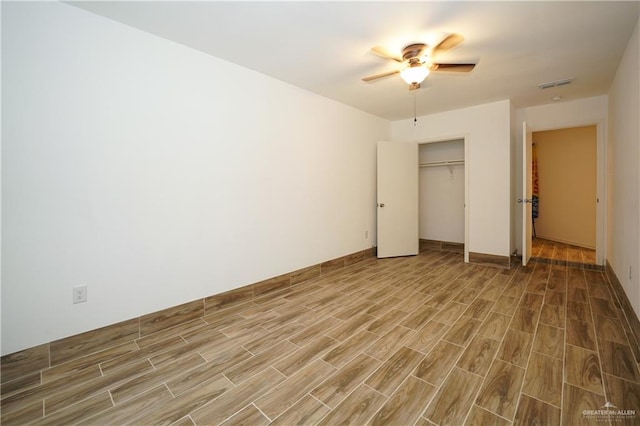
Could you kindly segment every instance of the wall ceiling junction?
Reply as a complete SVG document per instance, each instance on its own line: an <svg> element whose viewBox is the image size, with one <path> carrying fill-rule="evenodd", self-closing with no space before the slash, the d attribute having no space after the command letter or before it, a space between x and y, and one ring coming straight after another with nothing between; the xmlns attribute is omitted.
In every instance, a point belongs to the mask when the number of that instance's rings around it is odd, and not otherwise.
<svg viewBox="0 0 640 426"><path fill-rule="evenodd" d="M113 1L109 2L67 2L70 4L237 64L389 120L396 120L443 111L510 98L517 108L547 104L560 97L559 102L606 94L626 45L637 21L640 1L497 2L307 2ZM369 50L375 45L397 52L412 42L433 42L454 31L464 36L465 42L438 58L441 62L478 62L471 74L431 73L419 91L411 92L398 75L369 83L361 82L362 77L395 69L396 63L380 58ZM570 85L541 90L538 84L568 78L574 79Z"/></svg>

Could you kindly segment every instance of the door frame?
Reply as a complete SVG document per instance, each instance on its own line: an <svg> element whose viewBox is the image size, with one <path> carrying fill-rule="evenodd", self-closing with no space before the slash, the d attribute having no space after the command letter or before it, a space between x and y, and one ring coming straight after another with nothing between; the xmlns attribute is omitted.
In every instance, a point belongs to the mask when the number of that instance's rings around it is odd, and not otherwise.
<svg viewBox="0 0 640 426"><path fill-rule="evenodd" d="M532 195L533 183L532 164L533 158L532 152L533 144L533 131L526 121L523 121L522 126L522 186L522 197L517 200L522 208L522 254L522 265L526 267L532 256L532 232L533 224L532 219L533 193Z"/></svg>
<svg viewBox="0 0 640 426"><path fill-rule="evenodd" d="M597 199L596 208L596 264L601 266L605 265L606 253L606 225L607 221L606 212L607 197L606 186L606 148L605 127L604 120L584 120L586 121L571 122L556 124L552 126L536 126L527 121L533 133L552 130L559 130L577 127L596 126L596 195Z"/></svg>
<svg viewBox="0 0 640 426"><path fill-rule="evenodd" d="M464 150L464 172L465 176L464 183L465 187L464 192L464 262L469 264L469 253L470 251L469 242L470 202L469 204L470 184L470 165L469 156L470 140L469 133L464 133L462 134L456 134L444 137L421 139L417 140L418 148L422 145L433 143L444 142L455 140L463 140Z"/></svg>

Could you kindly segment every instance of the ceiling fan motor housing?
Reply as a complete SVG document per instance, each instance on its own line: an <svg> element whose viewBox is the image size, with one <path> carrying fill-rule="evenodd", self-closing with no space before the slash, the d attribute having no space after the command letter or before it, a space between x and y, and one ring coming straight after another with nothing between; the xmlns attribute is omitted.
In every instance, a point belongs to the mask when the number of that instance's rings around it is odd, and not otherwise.
<svg viewBox="0 0 640 426"><path fill-rule="evenodd" d="M403 50L402 54L403 60L411 62L412 60L420 62L420 57L423 56L425 51L427 47L426 45L421 43L416 43L418 44L413 44L406 46Z"/></svg>

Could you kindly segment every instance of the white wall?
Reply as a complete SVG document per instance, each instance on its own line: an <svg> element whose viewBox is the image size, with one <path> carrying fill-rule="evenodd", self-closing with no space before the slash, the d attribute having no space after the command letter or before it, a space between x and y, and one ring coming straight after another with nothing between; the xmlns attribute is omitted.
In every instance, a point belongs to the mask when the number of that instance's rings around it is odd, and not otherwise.
<svg viewBox="0 0 640 426"><path fill-rule="evenodd" d="M609 91L609 117L607 155L608 220L607 225L607 259L623 286L637 315L640 316L640 222L640 53L640 19L626 48L624 55Z"/></svg>
<svg viewBox="0 0 640 426"><path fill-rule="evenodd" d="M517 243L518 239L518 233L522 235L522 229L517 226L518 222L521 222L522 211L520 209L520 204L513 202L518 198L517 195L522 190L517 188L519 180L518 177L522 175L522 169L518 170L517 165L518 159L522 157L522 153L518 154L518 140L517 135L522 132L521 126L518 126L516 122L516 108L512 102L510 110L510 131L511 146L510 169L511 186L510 195L510 206L511 226L510 230L511 234L509 252L519 251ZM519 216L519 220L515 219ZM520 181L520 187L522 186Z"/></svg>
<svg viewBox="0 0 640 426"><path fill-rule="evenodd" d="M375 141L390 138L389 122L232 64L61 3L3 3L2 83L3 87L2 224L2 355L217 293L371 247L375 237ZM88 303L72 305L71 287L88 285Z"/></svg>
<svg viewBox="0 0 640 426"><path fill-rule="evenodd" d="M468 155L467 162L469 201L468 210L469 218L469 252L506 256L510 254L510 169L510 114L511 102L507 100L419 117L415 127L413 119L391 122L392 140L423 141L450 140L464 136Z"/></svg>
<svg viewBox="0 0 640 426"><path fill-rule="evenodd" d="M1 304L2 295L2 244L0 243L0 356L2 353L2 338L1 334L2 326L2 302ZM2 137L0 137L0 242L2 242L2 205L1 188L3 187L2 180L2 166L3 162L2 157ZM2 94L2 66L0 66L0 134L2 133L2 112L3 106L1 100L3 99ZM0 46L3 46L2 41L2 12L4 8L0 2ZM2 61L0 60L0 65Z"/></svg>
<svg viewBox="0 0 640 426"><path fill-rule="evenodd" d="M599 211L599 221L596 233L596 245L602 249L598 251L598 263L602 264L604 258L606 254L604 248L604 223L606 223L606 213L604 207L607 195L604 187L606 156L604 148L606 139L607 113L607 95L561 102L516 110L516 126L518 130L516 134L516 169L516 198L522 198L522 124L525 120L533 132L591 125L597 125L598 165L598 175L597 190L600 203L597 207ZM520 254L522 245L522 213L521 206L516 203L514 198L513 219L516 224L516 245Z"/></svg>

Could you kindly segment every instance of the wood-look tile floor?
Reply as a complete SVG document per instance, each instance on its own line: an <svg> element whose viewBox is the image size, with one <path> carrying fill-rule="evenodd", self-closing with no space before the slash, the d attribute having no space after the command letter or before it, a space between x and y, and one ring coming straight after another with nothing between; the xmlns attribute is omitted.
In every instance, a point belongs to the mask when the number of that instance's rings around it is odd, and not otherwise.
<svg viewBox="0 0 640 426"><path fill-rule="evenodd" d="M156 425L269 425L522 425L640 424L640 375L635 357L640 351L627 340L628 327L602 272L538 263L507 270L463 263L461 254L428 251L412 258L368 259L343 270L249 302L236 305L194 321L137 340L135 348L121 348L75 360L2 384L2 424L94 425L129 424ZM638 416L610 419L585 415L585 410L598 410L608 402L622 410L638 410Z"/></svg>
<svg viewBox="0 0 640 426"><path fill-rule="evenodd" d="M545 239L539 238L532 238L532 256L537 258L579 263L590 265L595 265L596 261L595 250Z"/></svg>

